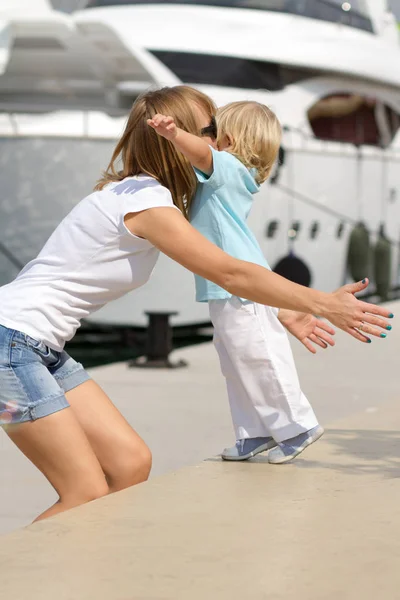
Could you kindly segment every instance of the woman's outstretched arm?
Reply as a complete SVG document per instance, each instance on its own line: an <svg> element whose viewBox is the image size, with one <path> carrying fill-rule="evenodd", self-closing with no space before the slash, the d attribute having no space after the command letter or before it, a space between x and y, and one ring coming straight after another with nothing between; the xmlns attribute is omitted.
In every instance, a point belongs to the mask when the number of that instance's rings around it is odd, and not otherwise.
<svg viewBox="0 0 400 600"><path fill-rule="evenodd" d="M127 216L125 222L132 233L148 240L165 254L191 271L219 285L235 296L243 297L262 304L299 311L316 315L326 318L334 325L361 341L368 342L366 335L380 336L383 330L387 329L390 310L358 300L353 294L366 288L369 280L344 286L330 294L298 285L258 265L233 258L209 241L193 228L178 211L166 207L147 210ZM362 334L358 329L362 324Z"/></svg>

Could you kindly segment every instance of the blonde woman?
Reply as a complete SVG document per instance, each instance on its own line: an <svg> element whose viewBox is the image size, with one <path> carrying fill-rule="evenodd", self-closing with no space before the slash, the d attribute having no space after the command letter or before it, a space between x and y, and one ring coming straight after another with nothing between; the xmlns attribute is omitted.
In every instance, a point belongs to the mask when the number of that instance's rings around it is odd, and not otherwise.
<svg viewBox="0 0 400 600"><path fill-rule="evenodd" d="M319 322L309 315L282 310L247 300L248 295L233 294L212 281L196 276L196 299L200 302L208 302L211 321L214 326L214 342L219 355L222 373L225 377L237 444L222 452L222 459L238 461L244 460L269 449L268 459L270 463L278 464L290 461L323 435L323 431L307 399L301 390L287 334L282 324L302 341L309 350L315 351L313 344L324 347L333 344L333 330L323 322ZM281 127L274 113L267 106L254 102L233 102L219 110L217 116L218 132L214 130L219 152L202 140L179 129L171 118L160 115L148 122L158 133L171 141L173 145L185 155L194 167L199 182L197 191L190 213L191 224L209 240L232 256L265 267L269 267L257 242L246 222L254 197L262 183L268 178L277 156L281 139ZM283 306L278 299L272 306Z"/></svg>
<svg viewBox="0 0 400 600"><path fill-rule="evenodd" d="M37 518L42 519L147 479L151 466L151 452L83 367L66 354L64 346L74 335L82 320L108 302L144 284L151 274L160 250L190 270L228 290L231 294L258 302L321 315L360 339L365 339L356 330L363 321L366 332L378 335L387 325L388 311L359 301L352 295L365 286L360 284L345 287L332 294L309 290L293 284L257 265L234 259L206 239L191 226L186 218L196 187L196 177L188 160L168 141L157 135L146 123L159 112L171 115L181 130L211 141L209 127L215 113L215 106L207 96L188 87L179 86L146 93L135 102L107 170L94 192L80 202L58 226L36 259L27 264L15 280L0 289L0 420L8 436L44 475L59 494L59 501Z"/></svg>

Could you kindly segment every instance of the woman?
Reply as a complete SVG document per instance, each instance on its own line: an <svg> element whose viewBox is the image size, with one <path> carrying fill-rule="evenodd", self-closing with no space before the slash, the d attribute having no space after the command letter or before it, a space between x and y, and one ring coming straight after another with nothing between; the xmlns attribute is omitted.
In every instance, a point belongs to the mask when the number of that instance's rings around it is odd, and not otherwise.
<svg viewBox="0 0 400 600"><path fill-rule="evenodd" d="M23 453L40 469L59 495L59 501L37 518L42 519L83 503L146 480L151 469L151 455L148 448L82 367L63 351L64 343L72 338L82 319L109 302L142 285L150 276L160 250L190 270L222 286L234 295L274 306L323 316L361 341L368 341L364 333L379 336L387 324L388 310L356 300L353 294L366 286L367 282L343 287L332 295L298 286L259 266L234 259L206 240L190 226L186 217L196 186L195 176L189 162L147 124L147 120L159 113L171 115L179 127L213 142L215 135L213 124L215 106L207 96L189 87L179 86L146 93L134 103L123 135L117 145L108 168L93 194L82 200L59 225L38 256L25 267L14 281L0 289L0 414L7 434ZM121 157L122 167L118 173L114 164Z"/></svg>

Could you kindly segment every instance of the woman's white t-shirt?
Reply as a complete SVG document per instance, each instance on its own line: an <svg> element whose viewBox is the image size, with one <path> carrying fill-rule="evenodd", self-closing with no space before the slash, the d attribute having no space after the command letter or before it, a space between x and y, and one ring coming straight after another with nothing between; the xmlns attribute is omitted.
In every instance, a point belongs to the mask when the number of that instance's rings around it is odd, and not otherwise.
<svg viewBox="0 0 400 600"><path fill-rule="evenodd" d="M156 263L159 252L151 243L130 233L124 222L125 215L157 207L175 207L170 192L152 177L140 175L113 184L84 198L61 222L36 258L27 264L14 281L0 288L0 324L9 328L18 330L46 343L52 350L61 351L65 343L73 337L82 320L109 302L142 285L148 280Z"/></svg>

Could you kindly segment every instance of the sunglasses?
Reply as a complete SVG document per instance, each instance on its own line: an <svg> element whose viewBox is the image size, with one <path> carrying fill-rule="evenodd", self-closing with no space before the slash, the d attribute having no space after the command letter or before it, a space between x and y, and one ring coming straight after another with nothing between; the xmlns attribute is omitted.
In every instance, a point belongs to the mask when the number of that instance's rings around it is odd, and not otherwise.
<svg viewBox="0 0 400 600"><path fill-rule="evenodd" d="M200 131L201 136L206 136L211 137L215 139L217 138L217 124L216 120L214 116L212 116L211 119L210 124L207 126L202 128Z"/></svg>

